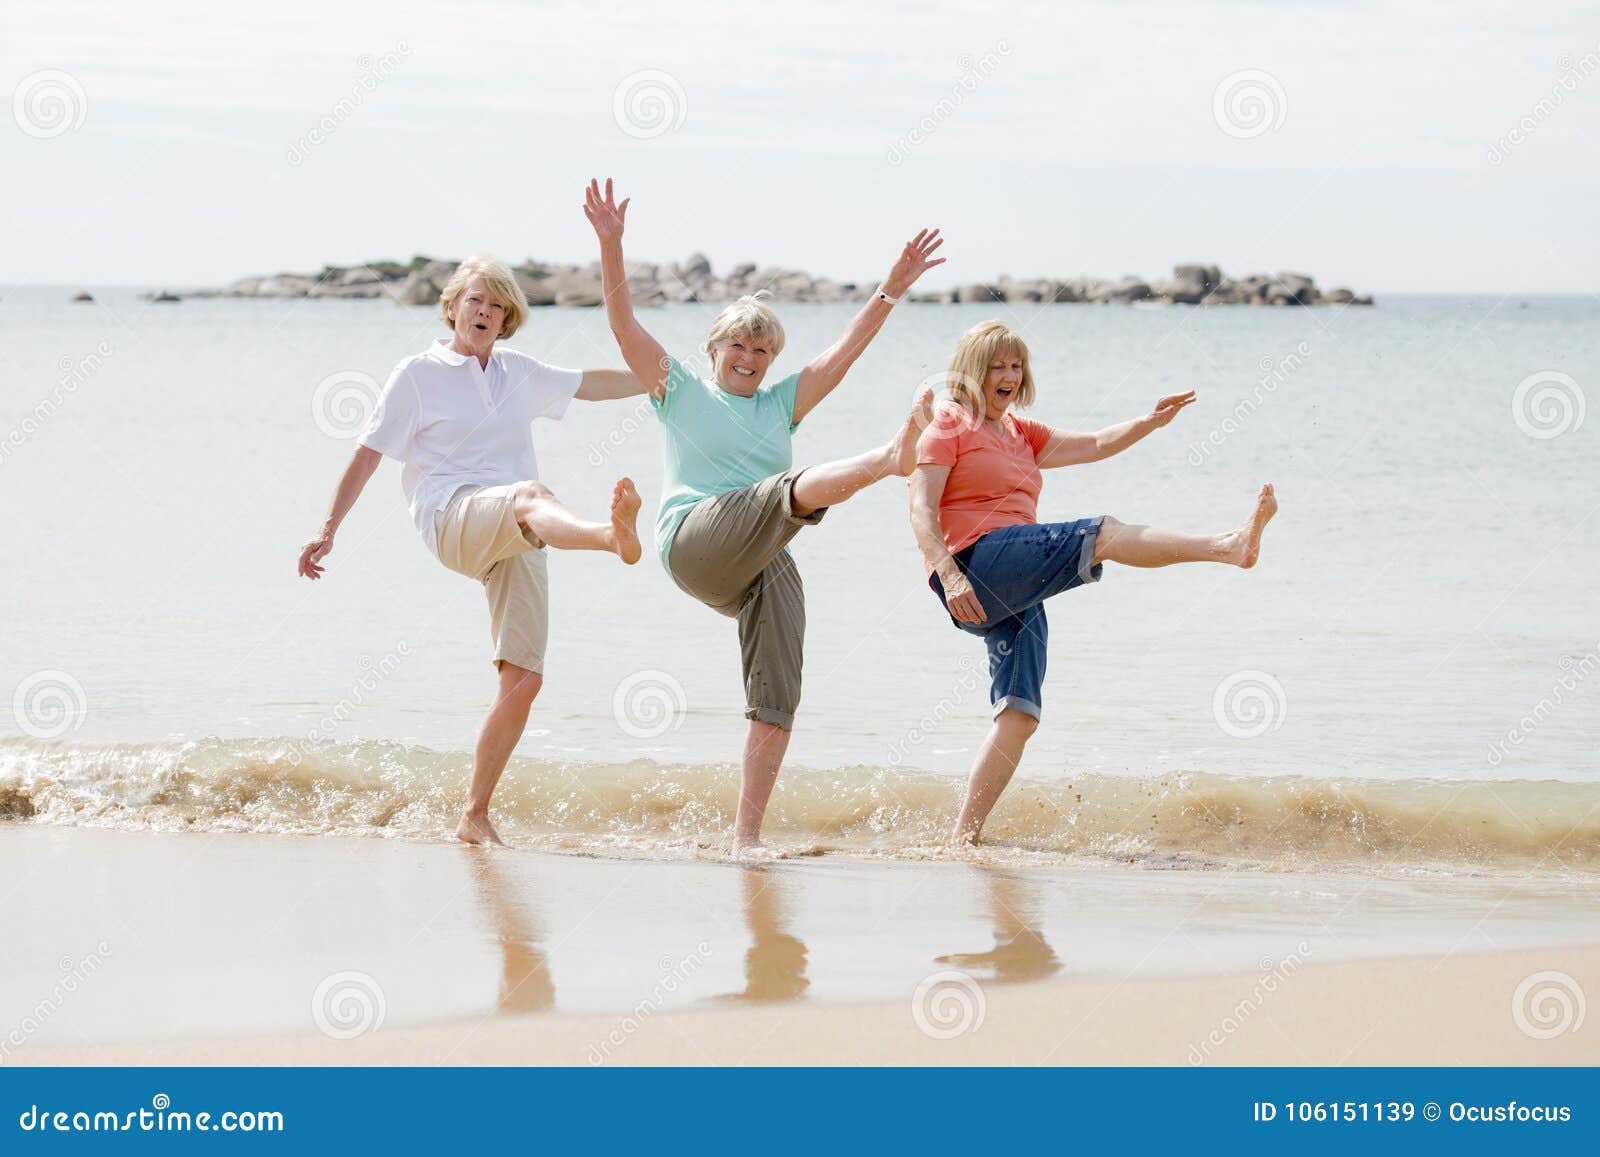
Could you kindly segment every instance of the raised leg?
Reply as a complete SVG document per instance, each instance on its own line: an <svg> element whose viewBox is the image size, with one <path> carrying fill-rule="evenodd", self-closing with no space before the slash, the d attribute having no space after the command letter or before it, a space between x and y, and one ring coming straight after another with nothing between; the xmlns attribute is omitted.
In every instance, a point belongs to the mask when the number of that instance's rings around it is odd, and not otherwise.
<svg viewBox="0 0 1600 1157"><path fill-rule="evenodd" d="M1146 526L1126 524L1107 516L1097 538L1093 562L1111 561L1138 567L1157 567L1186 562L1216 562L1248 569L1258 561L1262 535L1266 525L1277 511L1278 506L1271 484L1261 486L1255 507L1239 527L1225 533L1209 535L1183 533Z"/></svg>
<svg viewBox="0 0 1600 1157"><path fill-rule="evenodd" d="M523 734L532 703L542 686L542 675L502 660L499 665L499 684L495 700L482 725L475 750L473 772L467 803L456 831L457 838L471 844L504 844L487 818L490 799L509 757Z"/></svg>
<svg viewBox="0 0 1600 1157"><path fill-rule="evenodd" d="M575 550L596 550L616 553L626 564L636 563L643 554L635 525L642 501L631 479L623 478L616 483L611 502L610 522L604 524L581 521L571 514L542 483L531 481L520 484L517 490L516 510L519 523L551 548Z"/></svg>
<svg viewBox="0 0 1600 1157"><path fill-rule="evenodd" d="M1006 709L996 717L980 749L970 774L966 797L952 835L954 842L976 844L983 826L1020 762L1027 742L1037 728L1039 720L1021 710Z"/></svg>
<svg viewBox="0 0 1600 1157"><path fill-rule="evenodd" d="M907 477L915 467L917 439L933 419L932 390L924 390L901 428L890 442L873 450L848 458L805 468L793 483L793 513L799 517L806 517L818 510L836 505L876 482L891 476Z"/></svg>

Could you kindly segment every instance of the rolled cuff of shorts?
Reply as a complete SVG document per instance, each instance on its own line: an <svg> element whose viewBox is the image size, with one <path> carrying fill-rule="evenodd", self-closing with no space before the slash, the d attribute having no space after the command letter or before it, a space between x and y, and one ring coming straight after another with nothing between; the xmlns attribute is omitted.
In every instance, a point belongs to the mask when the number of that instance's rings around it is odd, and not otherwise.
<svg viewBox="0 0 1600 1157"><path fill-rule="evenodd" d="M545 656L525 653L512 646L503 646L496 649L491 661L497 667L502 662L508 662L532 673L541 674Z"/></svg>
<svg viewBox="0 0 1600 1157"><path fill-rule="evenodd" d="M1084 539L1078 559L1078 571L1080 582L1085 583L1100 581L1103 571L1103 563L1091 565L1094 555L1098 537L1105 515L1094 518L1092 525L1080 531Z"/></svg>
<svg viewBox="0 0 1600 1157"><path fill-rule="evenodd" d="M790 521L804 525L817 525L828 511L828 507L819 508L807 516L802 517L795 514L793 507L793 485L803 470L796 469L784 472L781 476L783 513Z"/></svg>
<svg viewBox="0 0 1600 1157"><path fill-rule="evenodd" d="M794 714L790 712L785 712L778 709L764 706L754 706L746 708L745 717L750 720L762 722L779 728L786 731L793 731Z"/></svg>
<svg viewBox="0 0 1600 1157"><path fill-rule="evenodd" d="M1030 716L1036 720L1041 720L1041 706L1028 700L1013 695L1003 697L994 703L992 717L997 718L1004 711L1010 709L1015 710Z"/></svg>

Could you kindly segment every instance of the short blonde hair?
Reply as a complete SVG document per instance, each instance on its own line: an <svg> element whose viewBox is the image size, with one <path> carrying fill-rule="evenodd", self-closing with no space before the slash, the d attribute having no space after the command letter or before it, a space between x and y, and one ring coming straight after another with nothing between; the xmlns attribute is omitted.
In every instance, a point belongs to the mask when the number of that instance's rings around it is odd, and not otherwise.
<svg viewBox="0 0 1600 1157"><path fill-rule="evenodd" d="M984 416L984 387L991 362L998 356L1014 354L1020 357L1023 365L1023 377L1012 403L1019 407L1028 407L1034 402L1035 390L1027 347L1021 336L998 320L989 320L972 327L959 340L948 370L947 383L951 397L979 419Z"/></svg>
<svg viewBox="0 0 1600 1157"><path fill-rule="evenodd" d="M442 289L440 299L440 314L447 326L454 330L453 310L472 277L482 275L498 302L503 306L505 313L499 338L510 338L526 320L529 312L528 302L511 269L501 261L489 257L473 256L461 262Z"/></svg>
<svg viewBox="0 0 1600 1157"><path fill-rule="evenodd" d="M764 290L751 295L742 296L722 310L713 321L703 349L709 355L714 355L714 346L723 341L741 338L765 343L775 359L785 345L785 332L776 314L764 301L767 294Z"/></svg>

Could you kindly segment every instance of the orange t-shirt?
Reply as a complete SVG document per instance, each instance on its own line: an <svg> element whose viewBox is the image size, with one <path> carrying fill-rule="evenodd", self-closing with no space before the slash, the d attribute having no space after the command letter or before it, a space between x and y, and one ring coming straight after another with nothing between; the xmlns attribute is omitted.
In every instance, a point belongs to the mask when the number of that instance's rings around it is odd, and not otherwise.
<svg viewBox="0 0 1600 1157"><path fill-rule="evenodd" d="M1002 419L1003 432L997 433L957 403L948 400L937 408L935 420L918 440L917 463L951 467L938 510L941 529L952 555L994 530L1009 526L1035 523L1042 476L1035 460L1052 435L1050 426L1008 413Z"/></svg>

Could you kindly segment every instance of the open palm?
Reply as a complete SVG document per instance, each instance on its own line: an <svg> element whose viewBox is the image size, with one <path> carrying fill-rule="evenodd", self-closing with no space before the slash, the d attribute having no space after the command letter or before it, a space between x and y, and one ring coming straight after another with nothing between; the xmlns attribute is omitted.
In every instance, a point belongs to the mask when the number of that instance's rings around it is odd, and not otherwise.
<svg viewBox="0 0 1600 1157"><path fill-rule="evenodd" d="M586 190L584 210L586 216L602 241L620 239L624 231L626 212L630 199L625 198L619 206L614 200L612 178L606 178L603 195L597 180L592 178Z"/></svg>
<svg viewBox="0 0 1600 1157"><path fill-rule="evenodd" d="M921 230L905 247L883 284L885 290L890 296L899 297L915 283L927 270L945 262L944 258L933 259L931 254L943 244L938 228Z"/></svg>
<svg viewBox="0 0 1600 1157"><path fill-rule="evenodd" d="M1157 402L1150 415L1158 427L1168 425L1180 410L1196 401L1196 392L1192 390L1181 394L1170 395L1162 398Z"/></svg>

